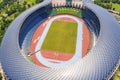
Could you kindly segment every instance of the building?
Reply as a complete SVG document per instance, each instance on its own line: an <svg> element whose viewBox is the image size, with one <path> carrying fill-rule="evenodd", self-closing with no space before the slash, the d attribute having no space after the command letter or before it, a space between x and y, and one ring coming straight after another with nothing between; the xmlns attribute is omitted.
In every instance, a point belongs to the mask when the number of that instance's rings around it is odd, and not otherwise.
<svg viewBox="0 0 120 80"><path fill-rule="evenodd" d="M8 78L14 80L109 80L113 75L118 67L119 63L120 55L120 36L119 31L120 33L120 28L119 24L116 20L108 11L97 5L93 4L92 4L90 0L84 0L82 4L80 1L80 4L70 5L68 3L64 3L52 5L52 1L50 0L45 0L45 1L35 6L24 12L13 21L9 27L3 39L0 49L0 59L2 66L3 70ZM75 8L82 11L83 13L81 17L89 27L91 31L94 35L94 42L93 46L85 57L76 61L74 64L70 64L69 66L64 66L60 68L42 68L38 66L35 65L29 61L28 61L26 57L22 52L23 45L26 45L26 49L23 50L29 50L30 39L36 28L37 27L33 28L34 25L39 23L40 20L41 22L50 17L50 14L48 14L49 10L53 11L53 8L58 8L60 7ZM27 43L28 44L23 44L23 43ZM55 15L57 14L53 14L51 15ZM30 35L27 37L25 36Z"/></svg>

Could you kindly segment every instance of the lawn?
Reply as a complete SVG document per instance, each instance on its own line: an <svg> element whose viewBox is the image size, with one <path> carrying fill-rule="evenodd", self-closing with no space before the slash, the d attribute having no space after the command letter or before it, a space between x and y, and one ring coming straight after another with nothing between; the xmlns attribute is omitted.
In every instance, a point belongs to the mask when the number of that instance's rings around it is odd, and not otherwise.
<svg viewBox="0 0 120 80"><path fill-rule="evenodd" d="M30 4L36 4L42 2L44 0L22 0L23 3L24 1Z"/></svg>
<svg viewBox="0 0 120 80"><path fill-rule="evenodd" d="M22 0L23 3L25 1L30 4L35 4L36 2L36 0Z"/></svg>
<svg viewBox="0 0 120 80"><path fill-rule="evenodd" d="M4 1L2 0L0 0L0 3Z"/></svg>
<svg viewBox="0 0 120 80"><path fill-rule="evenodd" d="M112 8L115 8L115 12L116 11L120 12L120 4L118 4L112 3Z"/></svg>
<svg viewBox="0 0 120 80"><path fill-rule="evenodd" d="M74 54L75 53L76 45L77 32L77 28L78 24L74 22L69 22L57 21L53 21L53 23L52 23L45 39L42 45L41 50L45 50L57 52L63 52L71 54Z"/></svg>

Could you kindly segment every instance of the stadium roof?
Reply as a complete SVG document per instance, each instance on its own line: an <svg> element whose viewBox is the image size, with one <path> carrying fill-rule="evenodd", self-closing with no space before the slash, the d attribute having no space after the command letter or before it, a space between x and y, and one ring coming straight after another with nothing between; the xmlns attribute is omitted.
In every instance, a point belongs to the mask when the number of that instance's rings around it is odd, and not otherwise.
<svg viewBox="0 0 120 80"><path fill-rule="evenodd" d="M66 67L58 68L51 68L45 69L37 66L33 64L24 58L24 57L21 53L18 41L19 33L21 26L26 18L31 14L37 10L50 4L51 2L51 0L45 0L45 1L35 6L24 12L13 21L6 32L1 45L0 50L0 59L3 69L5 73L10 79L17 80L103 80L110 79L117 67L118 67L120 55L120 33L120 26L119 24L113 16L107 11L101 7L97 5L90 3L84 3L83 5L87 8L94 12L98 18L100 22L100 32L96 45L90 50L89 54L84 57L84 58L79 60L75 63Z"/></svg>

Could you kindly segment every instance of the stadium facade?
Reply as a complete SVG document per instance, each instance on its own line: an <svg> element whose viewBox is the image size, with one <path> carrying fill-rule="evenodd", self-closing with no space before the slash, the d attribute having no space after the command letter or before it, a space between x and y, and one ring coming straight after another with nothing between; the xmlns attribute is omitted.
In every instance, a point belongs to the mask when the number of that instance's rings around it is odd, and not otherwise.
<svg viewBox="0 0 120 80"><path fill-rule="evenodd" d="M70 5L66 3L62 5L62 4L57 3L59 4L52 5L52 1L50 0L46 0L41 3L27 10L17 17L10 25L5 35L1 44L0 51L0 59L2 66L3 69L7 78L14 80L107 80L111 78L115 72L118 67L119 63L120 53L120 33L119 35L120 30L120 26L116 19L106 10L99 6L91 3L91 0L85 0L81 3L80 4ZM59 68L42 68L38 66L35 65L29 61L28 61L24 55L21 50L25 44L22 43L27 42L29 45L29 40L37 27L33 26L39 24L40 24L46 19L50 16L47 12L52 9L59 7L72 7L82 10L83 15L82 17L91 30L95 35L95 43L94 45L88 53L83 59L80 59L73 64ZM25 36L30 35L27 37ZM75 0L73 0L74 3ZM30 46L28 45L27 45L25 46ZM66 1L69 2L68 0Z"/></svg>

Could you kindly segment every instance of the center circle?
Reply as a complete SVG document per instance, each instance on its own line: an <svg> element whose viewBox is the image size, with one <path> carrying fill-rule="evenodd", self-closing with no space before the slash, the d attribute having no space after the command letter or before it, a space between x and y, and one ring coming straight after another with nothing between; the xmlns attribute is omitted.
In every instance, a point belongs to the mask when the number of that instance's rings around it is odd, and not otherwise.
<svg viewBox="0 0 120 80"><path fill-rule="evenodd" d="M90 46L89 47L90 41L85 41L85 37L90 38L90 33L86 26L87 25L85 25L83 20L75 16L69 15L58 15L56 16L50 17L41 24L40 25L34 33L32 38L30 48L31 46L31 53L35 53L36 54L32 55L32 58L35 63L36 64L40 66L45 67L53 68L66 66L72 64L80 59L85 56L87 51ZM55 25L57 26L55 27L59 29L59 26L62 31L62 26L66 28L66 24L68 23L70 25L77 25L75 26L70 26L74 29L76 26L76 31L72 30L71 32L75 34L76 32L76 36L74 36L75 38L73 39L75 44L75 46L73 47L72 45L72 49L73 48L75 48L73 52L72 50L71 54L68 49L68 52L63 50L63 53L60 49L60 52L59 50L55 51L54 49L52 50L50 49L49 51L49 47L47 48L46 48L47 46L46 45L48 45L52 43L53 44L55 43L50 42L49 38L47 41L46 37L50 38L49 37L48 35L55 31L54 28L52 32L52 30L50 30L52 26L54 26ZM69 33L70 29L67 30L69 30L68 32L69 34L65 34L64 32L63 36L66 35L67 35L71 34ZM86 44L89 46L84 46ZM59 24L58 26L55 24ZM56 44L60 44L59 42ZM60 24L58 23L61 23L61 26ZM69 25L68 28L70 28ZM66 48L64 47L63 47L64 49ZM46 42L47 44L44 43ZM65 32L67 32L66 30ZM58 33L60 33L59 31ZM84 33L85 31L85 35ZM58 37L60 37L59 35ZM61 37L63 38L65 37ZM65 39L67 39L66 37ZM90 40L89 38L88 40ZM64 44L63 46L65 46ZM69 44L68 46L70 46ZM73 24L70 24L71 23ZM45 48L44 46L45 45Z"/></svg>

